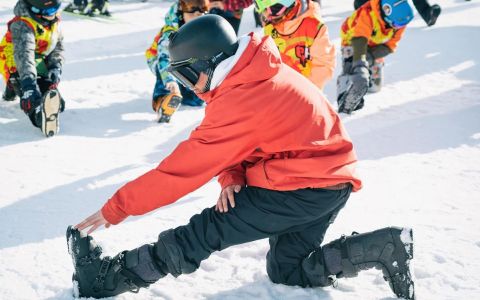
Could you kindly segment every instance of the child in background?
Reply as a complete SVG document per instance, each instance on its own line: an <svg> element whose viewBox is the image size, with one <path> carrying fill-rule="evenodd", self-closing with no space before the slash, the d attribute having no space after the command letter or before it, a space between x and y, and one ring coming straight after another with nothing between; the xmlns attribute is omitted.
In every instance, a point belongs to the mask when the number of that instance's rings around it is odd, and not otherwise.
<svg viewBox="0 0 480 300"><path fill-rule="evenodd" d="M209 3L209 14L215 14L220 16L226 19L234 29L237 34L238 30L240 25L241 18L241 14L236 13L233 11L226 10L226 6L224 0L210 0Z"/></svg>
<svg viewBox="0 0 480 300"><path fill-rule="evenodd" d="M337 81L337 99L339 112L343 112L349 114L354 111L360 109L364 106L364 96L370 88L370 92L376 92L380 90L382 83L383 58L394 52L405 30L406 25L413 19L413 11L407 0L371 0L359 8L349 17L345 20L341 27L342 72Z"/></svg>
<svg viewBox="0 0 480 300"><path fill-rule="evenodd" d="M73 0L73 2L69 4L65 7L64 11L72 13L81 14L87 15L93 17L98 11L98 15L99 14L110 18L111 14L108 9L109 7L109 0L90 0L90 4L88 0Z"/></svg>
<svg viewBox="0 0 480 300"><path fill-rule="evenodd" d="M209 8L209 4L208 0L180 0L179 2L172 5L167 13L165 17L165 24L155 38L150 48L146 50L147 63L150 69L156 75L156 82L153 93L152 108L159 116L158 123L169 122L171 117L181 104L193 106L203 106L203 101L196 96L195 93L182 85L179 85L172 75L169 74L167 70L170 60L168 52L168 47L170 35L175 32L183 25L199 16L206 14Z"/></svg>
<svg viewBox="0 0 480 300"><path fill-rule="evenodd" d="M327 26L323 22L321 17L319 4L310 0L256 0L256 10L261 16L264 25L264 30L265 34L271 36L275 42L281 54L282 61L306 77L320 89L323 90L325 83L332 78L335 66L335 48L329 38Z"/></svg>
<svg viewBox="0 0 480 300"><path fill-rule="evenodd" d="M20 103L21 108L27 115L34 126L41 128L46 137L58 133L58 113L64 110L64 101L59 95L57 89L62 71L63 57L63 37L58 27L59 20L58 11L61 5L61 0L44 1L40 0L19 0L14 9L15 17L7 23L8 29L0 44L0 70L6 83L6 88L2 99L6 101L14 101L17 96L21 98ZM43 97L48 93L52 97Z"/></svg>

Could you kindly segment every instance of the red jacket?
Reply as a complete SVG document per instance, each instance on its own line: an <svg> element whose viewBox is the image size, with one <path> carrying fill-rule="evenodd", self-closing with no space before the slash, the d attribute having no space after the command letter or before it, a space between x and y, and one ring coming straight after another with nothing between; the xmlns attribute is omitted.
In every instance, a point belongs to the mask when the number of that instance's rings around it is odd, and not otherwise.
<svg viewBox="0 0 480 300"><path fill-rule="evenodd" d="M316 86L300 74L281 62L277 47L270 37L260 38L252 34L250 42L237 63L222 83L212 91L200 95L207 103L204 119L187 140L179 144L175 150L154 169L123 186L102 208L103 215L111 224L117 224L130 215L140 215L174 202L183 196L195 190L216 176L223 187L233 184L239 184L283 191L310 187L315 188L330 186L345 182L352 182L354 191L361 189L361 182L355 175L356 156L351 142L337 114Z"/></svg>

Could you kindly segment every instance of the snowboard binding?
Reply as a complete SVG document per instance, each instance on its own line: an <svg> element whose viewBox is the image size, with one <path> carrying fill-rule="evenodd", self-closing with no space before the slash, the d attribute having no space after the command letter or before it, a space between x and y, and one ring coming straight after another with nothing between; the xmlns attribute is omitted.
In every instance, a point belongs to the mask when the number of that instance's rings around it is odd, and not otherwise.
<svg viewBox="0 0 480 300"><path fill-rule="evenodd" d="M371 78L370 79L370 86L368 90L369 93L376 93L380 91L382 87L383 83L383 79L384 75L383 76L384 59L382 58L383 59L378 59L374 61L372 65L370 67Z"/></svg>

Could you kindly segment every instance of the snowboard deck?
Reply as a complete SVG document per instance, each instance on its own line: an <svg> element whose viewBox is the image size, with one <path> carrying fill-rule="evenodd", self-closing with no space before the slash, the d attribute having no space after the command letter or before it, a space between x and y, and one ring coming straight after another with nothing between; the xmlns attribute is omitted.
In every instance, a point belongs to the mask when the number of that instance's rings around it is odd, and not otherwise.
<svg viewBox="0 0 480 300"><path fill-rule="evenodd" d="M61 98L59 92L56 90L50 90L45 93L43 100L42 112L42 124L41 128L43 133L46 137L52 137L59 132L59 120L58 118L60 110L61 102Z"/></svg>

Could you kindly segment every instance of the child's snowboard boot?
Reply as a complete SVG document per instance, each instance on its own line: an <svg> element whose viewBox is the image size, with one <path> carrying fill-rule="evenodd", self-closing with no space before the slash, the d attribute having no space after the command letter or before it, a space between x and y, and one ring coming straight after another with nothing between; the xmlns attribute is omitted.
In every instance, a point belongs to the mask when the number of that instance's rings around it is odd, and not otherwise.
<svg viewBox="0 0 480 300"><path fill-rule="evenodd" d="M161 123L168 123L171 117L176 110L180 107L182 100L181 95L177 94L170 94L161 96L152 101L152 107L159 117L158 122Z"/></svg>
<svg viewBox="0 0 480 300"><path fill-rule="evenodd" d="M2 99L5 101L15 101L17 97L15 91L10 82L7 82L4 93L3 92Z"/></svg>
<svg viewBox="0 0 480 300"><path fill-rule="evenodd" d="M105 256L101 258L102 252L102 248L96 244L92 237L69 226L66 232L68 251L72 258L74 265L74 273L72 278L75 297L87 297L100 298L109 297L128 292L138 292L140 288L145 288L165 275L153 262L151 258L152 245L145 245L139 248L129 251L124 251L113 257Z"/></svg>
<svg viewBox="0 0 480 300"><path fill-rule="evenodd" d="M413 236L412 229L395 227L389 227L367 233L351 235L347 237L343 236L339 239L331 242L322 247L324 259L328 270L338 278L345 277L356 277L359 271L372 268L381 269L385 279L389 284L393 292L399 297L415 300L414 283L410 267L410 262L413 257Z"/></svg>
<svg viewBox="0 0 480 300"><path fill-rule="evenodd" d="M439 5L435 4L420 12L420 14L428 26L433 26L436 22L441 12L441 8Z"/></svg>
<svg viewBox="0 0 480 300"><path fill-rule="evenodd" d="M59 114L61 110L62 106L62 100L58 90L53 89L46 92L44 95L41 107L41 129L46 137L51 137L59 132Z"/></svg>

